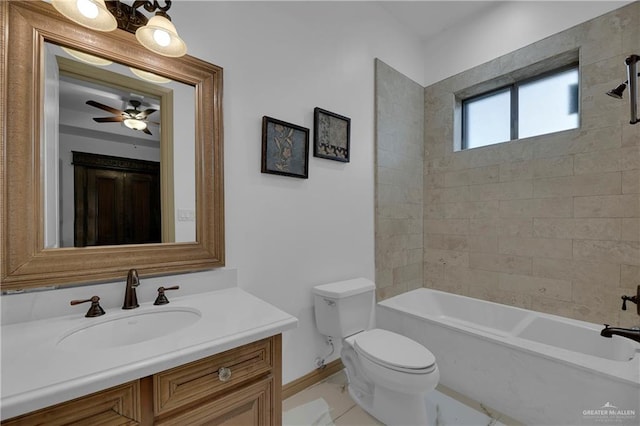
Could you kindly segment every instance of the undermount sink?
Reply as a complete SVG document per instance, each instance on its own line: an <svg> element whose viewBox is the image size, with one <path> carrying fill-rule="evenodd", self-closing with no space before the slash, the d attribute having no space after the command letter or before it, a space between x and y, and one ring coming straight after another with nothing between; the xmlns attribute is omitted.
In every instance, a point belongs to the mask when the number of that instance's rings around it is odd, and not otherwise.
<svg viewBox="0 0 640 426"><path fill-rule="evenodd" d="M195 323L201 318L201 314L197 309L183 308L172 308L161 310L153 310L134 312L111 319L98 319L98 322L65 333L58 342L57 346L64 349L81 350L95 350L134 344L162 337L181 330Z"/></svg>

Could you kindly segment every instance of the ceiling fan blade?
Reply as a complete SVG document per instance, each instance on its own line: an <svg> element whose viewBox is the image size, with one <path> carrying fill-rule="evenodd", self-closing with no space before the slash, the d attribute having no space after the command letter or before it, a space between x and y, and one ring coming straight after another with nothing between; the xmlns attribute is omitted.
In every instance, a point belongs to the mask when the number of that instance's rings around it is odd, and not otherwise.
<svg viewBox="0 0 640 426"><path fill-rule="evenodd" d="M149 135L153 135L152 134L149 130L150 129L146 128L142 130L143 132Z"/></svg>
<svg viewBox="0 0 640 426"><path fill-rule="evenodd" d="M100 123L113 122L120 122L124 121L124 117L120 116L116 116L118 117L105 117L93 118L93 120Z"/></svg>
<svg viewBox="0 0 640 426"><path fill-rule="evenodd" d="M139 111L133 114L137 119L144 120L146 119L148 115L150 115L156 111L158 111L155 109L148 109L146 110L141 112Z"/></svg>
<svg viewBox="0 0 640 426"><path fill-rule="evenodd" d="M95 101L90 100L86 102L86 104L106 111L110 112L117 115L122 114L122 111L106 105L99 103Z"/></svg>

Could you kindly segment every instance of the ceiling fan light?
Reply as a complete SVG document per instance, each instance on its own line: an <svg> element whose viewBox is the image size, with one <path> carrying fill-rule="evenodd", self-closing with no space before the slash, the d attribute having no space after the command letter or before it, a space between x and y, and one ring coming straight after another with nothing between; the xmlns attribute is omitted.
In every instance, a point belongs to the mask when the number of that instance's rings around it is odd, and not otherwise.
<svg viewBox="0 0 640 426"><path fill-rule="evenodd" d="M158 54L170 57L180 57L186 54L187 50L186 44L179 36L175 27L166 17L159 14L157 14L148 21L147 25L139 28L136 32L136 38L146 48Z"/></svg>
<svg viewBox="0 0 640 426"><path fill-rule="evenodd" d="M52 4L56 10L69 19L78 24L97 31L102 31L106 32L115 30L117 27L117 22L114 16L108 10L103 0L52 0Z"/></svg>
<svg viewBox="0 0 640 426"><path fill-rule="evenodd" d="M124 122L125 126L131 129L136 130L143 130L147 128L147 123L141 120L130 118L124 120Z"/></svg>

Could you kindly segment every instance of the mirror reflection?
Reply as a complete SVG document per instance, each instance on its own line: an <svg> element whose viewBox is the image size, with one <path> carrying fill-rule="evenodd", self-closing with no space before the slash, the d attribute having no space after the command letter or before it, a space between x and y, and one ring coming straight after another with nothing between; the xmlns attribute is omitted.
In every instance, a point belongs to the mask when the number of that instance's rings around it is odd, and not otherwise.
<svg viewBox="0 0 640 426"><path fill-rule="evenodd" d="M154 243L163 242L191 242L196 240L195 217L195 89L191 86L47 42L45 52L44 110L42 140L45 248Z"/></svg>

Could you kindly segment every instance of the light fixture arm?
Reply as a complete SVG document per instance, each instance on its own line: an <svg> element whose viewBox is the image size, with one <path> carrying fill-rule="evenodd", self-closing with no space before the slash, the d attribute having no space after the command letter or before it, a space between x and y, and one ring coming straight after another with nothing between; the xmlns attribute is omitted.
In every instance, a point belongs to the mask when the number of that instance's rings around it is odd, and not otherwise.
<svg viewBox="0 0 640 426"><path fill-rule="evenodd" d="M166 17L168 17L167 13L171 6L172 2L171 0L164 0L165 6L162 8L157 0L153 0L153 2L146 0L137 0L134 4L134 8L136 3L144 3L144 7L147 11L152 13L154 12L159 13Z"/></svg>
<svg viewBox="0 0 640 426"><path fill-rule="evenodd" d="M633 54L626 58L625 62L627 66L628 81L630 104L630 124L636 124L640 122L640 118L638 116L638 109L637 105L638 99L638 78L637 65L640 60L640 56Z"/></svg>

